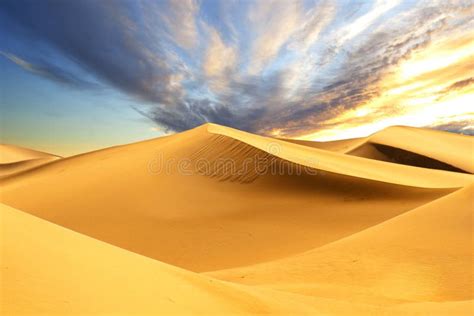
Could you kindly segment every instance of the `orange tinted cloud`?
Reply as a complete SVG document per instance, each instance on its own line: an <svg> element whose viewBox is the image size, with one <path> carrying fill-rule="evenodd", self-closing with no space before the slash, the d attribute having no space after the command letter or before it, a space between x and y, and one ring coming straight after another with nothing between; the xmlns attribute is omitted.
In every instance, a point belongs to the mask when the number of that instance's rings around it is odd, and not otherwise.
<svg viewBox="0 0 474 316"><path fill-rule="evenodd" d="M332 128L312 132L300 137L305 139L328 140L365 136L392 125L429 126L435 126L449 123L464 122L468 125L473 123L474 111L472 107L474 103L474 42L472 33L460 37L446 38L414 53L411 57L391 69L383 79L377 84L378 96L356 106L326 121Z"/></svg>

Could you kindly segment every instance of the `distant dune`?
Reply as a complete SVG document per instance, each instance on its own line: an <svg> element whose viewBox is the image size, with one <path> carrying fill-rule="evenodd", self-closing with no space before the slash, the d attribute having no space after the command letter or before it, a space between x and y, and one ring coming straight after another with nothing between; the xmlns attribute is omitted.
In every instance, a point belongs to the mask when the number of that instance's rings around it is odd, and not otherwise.
<svg viewBox="0 0 474 316"><path fill-rule="evenodd" d="M378 132L368 137L337 141L325 142L319 142L296 140L285 140L293 143L367 158L421 167L444 170L470 173L474 173L474 161L472 158L474 154L474 141L473 137L446 132L420 128L416 128L404 126L393 126Z"/></svg>
<svg viewBox="0 0 474 316"><path fill-rule="evenodd" d="M258 314L303 315L470 315L473 309L473 234L474 184L471 137L408 127L392 127L366 138L323 143L268 138L213 124L206 125L178 134L61 159L53 158L44 165L10 175L0 180L2 220L2 288L6 301L2 307L11 314L29 312L76 314L102 312L222 315ZM43 159L27 151L16 151L2 146L6 163Z"/></svg>
<svg viewBox="0 0 474 316"><path fill-rule="evenodd" d="M12 145L0 144L0 178L2 178L16 174L39 166L53 161L61 158L61 157L54 155L42 152L20 147Z"/></svg>

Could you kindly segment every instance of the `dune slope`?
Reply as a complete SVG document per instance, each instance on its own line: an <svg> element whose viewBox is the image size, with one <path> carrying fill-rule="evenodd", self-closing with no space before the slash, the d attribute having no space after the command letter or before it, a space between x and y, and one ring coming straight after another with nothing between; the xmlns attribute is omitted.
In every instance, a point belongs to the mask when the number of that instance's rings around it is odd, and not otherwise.
<svg viewBox="0 0 474 316"><path fill-rule="evenodd" d="M74 232L4 205L0 204L0 227L1 247L0 274L2 281L0 285L0 313L7 315L23 315L27 314L42 315L128 315L132 314L149 315L339 315L425 315L465 315L473 306L471 301L440 303L413 303L383 307L301 295L288 292L224 282L174 267L136 254Z"/></svg>
<svg viewBox="0 0 474 316"><path fill-rule="evenodd" d="M207 125L187 132L163 138L103 150L65 159L2 181L2 199L4 203L79 232L138 253L198 272L236 267L274 260L321 246L370 227L451 192L452 188L432 189L409 187L360 178L376 166L382 169L371 173L374 177L389 172L395 175L391 164L310 149L296 144L296 151L285 142L278 143L277 152L273 152L273 140L211 125ZM448 187L461 184L470 179L468 175L453 174L449 172L417 173L418 168L395 166L399 172L413 172L409 182L425 184L431 178ZM303 168L296 170L298 166L308 167L285 159L306 151L322 161L319 165L339 173ZM220 158L229 158L234 164L236 172L230 174L215 166ZM264 173L244 169L249 157L251 161L263 161L262 166L269 169ZM343 174L347 169L349 173L358 173L358 177ZM354 160L361 168L350 167ZM271 167L276 167L277 172L273 174Z"/></svg>
<svg viewBox="0 0 474 316"><path fill-rule="evenodd" d="M474 137L441 131L419 128L400 126L393 126L371 136L369 142L375 144L385 145L428 157L452 166L470 173L474 173L474 162L472 158L474 155Z"/></svg>
<svg viewBox="0 0 474 316"><path fill-rule="evenodd" d="M283 141L278 139L271 139L261 136L214 124L209 124L208 128L209 132L230 137L239 140L259 149L271 153L279 158L298 164L324 171L383 182L411 186L433 188L458 187L464 186L470 184L472 180L471 176L440 170L427 170L423 168L419 168L394 164L375 160L370 160L328 151ZM471 163L470 156L460 159L462 162ZM462 153L469 153L470 147L463 147ZM470 145L472 141L464 145Z"/></svg>
<svg viewBox="0 0 474 316"><path fill-rule="evenodd" d="M252 266L214 272L209 274L215 277L240 283L267 286L297 293L343 299L374 304L398 304L404 302L424 302L472 301L474 297L473 285L474 257L473 233L474 221L473 206L474 186L470 186L449 195L350 236L316 249L284 259ZM469 309L462 314L469 314Z"/></svg>
<svg viewBox="0 0 474 316"><path fill-rule="evenodd" d="M304 140L294 139L278 138L281 140L292 143L309 147L315 148L332 151L334 152L345 153L361 145L367 141L367 137L360 137L362 138L345 139L341 140L329 141L318 141Z"/></svg>
<svg viewBox="0 0 474 316"><path fill-rule="evenodd" d="M0 178L2 178L16 174L45 164L56 160L62 157L42 152L20 147L12 145L0 144Z"/></svg>
<svg viewBox="0 0 474 316"><path fill-rule="evenodd" d="M252 315L266 313L288 313L294 310L303 315L315 313L305 302L305 298L271 292L225 283L167 265L71 231L6 206L0 204L1 232L1 295L0 310L3 315L22 315L26 314L43 315L95 315L102 314L125 315L135 314L146 315Z"/></svg>
<svg viewBox="0 0 474 316"><path fill-rule="evenodd" d="M472 158L474 155L474 141L473 137L446 132L428 129L403 126L392 126L375 133L367 137L343 140L324 142L284 139L285 141L311 147L378 160L428 168L460 172L474 173L474 162Z"/></svg>
<svg viewBox="0 0 474 316"><path fill-rule="evenodd" d="M431 147L437 141L425 142L425 138L438 136L437 132L393 128L364 139L341 141L325 144L323 149L303 143L268 138L213 124L206 125L172 136L106 149L58 160L0 179L0 200L10 206L0 204L0 315L42 314L239 315L472 315L474 308L473 174L405 166L376 146L394 146L401 158L410 160L416 148L425 167L436 161L468 170L469 140L452 139L449 155ZM12 169L42 158L22 148L3 161ZM407 146L398 142L397 136L410 138L414 143Z"/></svg>

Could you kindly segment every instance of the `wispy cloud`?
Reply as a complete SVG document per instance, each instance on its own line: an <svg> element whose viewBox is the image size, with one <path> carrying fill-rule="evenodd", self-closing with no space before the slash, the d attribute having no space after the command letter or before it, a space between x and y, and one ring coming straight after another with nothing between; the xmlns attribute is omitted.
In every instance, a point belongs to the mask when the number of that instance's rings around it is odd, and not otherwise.
<svg viewBox="0 0 474 316"><path fill-rule="evenodd" d="M336 42L338 47L343 45L348 41L354 38L360 34L368 29L376 20L380 18L391 9L397 6L401 2L394 0L390 1L384 0L377 0L373 5L371 10L346 25L342 28L337 31L335 35Z"/></svg>
<svg viewBox="0 0 474 316"><path fill-rule="evenodd" d="M34 64L13 54L8 53L0 51L0 55L1 55L30 73L43 77L49 80L75 88L86 89L92 89L101 87L98 84L83 80L74 74L51 64L43 62Z"/></svg>
<svg viewBox="0 0 474 316"><path fill-rule="evenodd" d="M251 54L250 59L249 72L253 74L257 73L276 56L282 47L289 39L298 28L302 20L302 5L300 1L296 0L282 1L274 0L268 1L258 1L254 7L249 12L249 21L251 25L251 29L255 32L255 37L252 42L251 47Z"/></svg>
<svg viewBox="0 0 474 316"><path fill-rule="evenodd" d="M198 44L199 38L197 23L197 16L199 12L199 3L195 0L170 0L155 2L139 0L138 3L149 27L157 28L148 30L160 37L156 39L160 41L164 39L173 42L184 49L192 49Z"/></svg>
<svg viewBox="0 0 474 316"><path fill-rule="evenodd" d="M336 9L334 2L328 1L324 1L307 11L300 19L301 23L299 29L294 34L289 43L290 48L302 53L305 53L313 45L317 42L321 33L335 17Z"/></svg>
<svg viewBox="0 0 474 316"><path fill-rule="evenodd" d="M206 51L203 63L203 68L205 75L211 78L217 78L222 81L222 76L231 71L233 71L236 65L237 57L237 53L236 48L230 45L226 45L223 41L219 33L213 28L208 28L209 36L209 42Z"/></svg>
<svg viewBox="0 0 474 316"><path fill-rule="evenodd" d="M444 91L446 93L448 93L454 91L458 91L463 89L471 85L474 85L474 79L473 77L469 77L471 78L461 80L454 83L447 87Z"/></svg>

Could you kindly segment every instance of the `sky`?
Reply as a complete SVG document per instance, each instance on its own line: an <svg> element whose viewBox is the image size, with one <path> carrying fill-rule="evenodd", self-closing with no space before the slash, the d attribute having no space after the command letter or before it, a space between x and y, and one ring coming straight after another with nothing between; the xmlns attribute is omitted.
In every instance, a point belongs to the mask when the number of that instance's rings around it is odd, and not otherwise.
<svg viewBox="0 0 474 316"><path fill-rule="evenodd" d="M220 0L133 0L127 1L113 0L1 0L0 5L0 96L1 142L23 146L66 156L106 147L179 132L210 122L216 123L267 136L324 141L365 136L392 125L404 125L431 128L474 135L474 1L424 1L404 0L377 1L271 0L250 1Z"/></svg>

